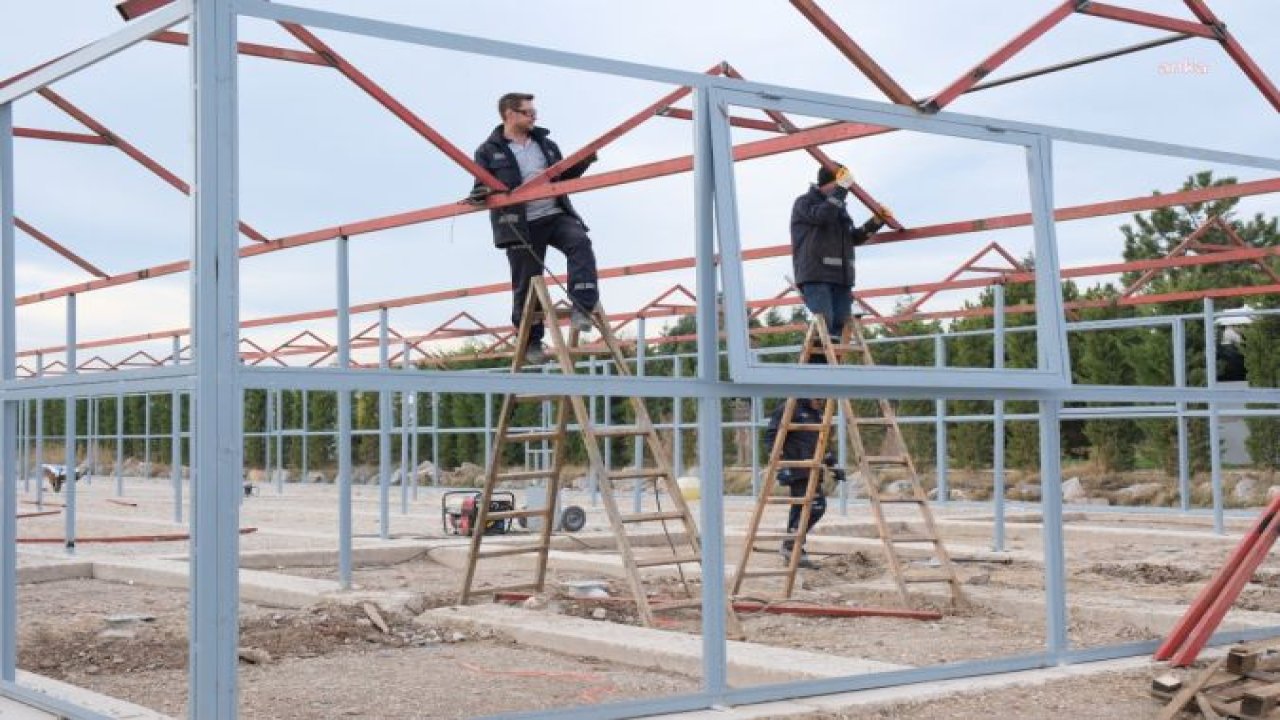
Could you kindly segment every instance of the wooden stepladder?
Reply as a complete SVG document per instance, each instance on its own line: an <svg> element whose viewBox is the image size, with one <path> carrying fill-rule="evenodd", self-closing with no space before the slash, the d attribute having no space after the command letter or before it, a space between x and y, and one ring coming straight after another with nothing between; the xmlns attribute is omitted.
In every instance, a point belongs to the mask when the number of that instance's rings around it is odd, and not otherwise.
<svg viewBox="0 0 1280 720"><path fill-rule="evenodd" d="M703 565L697 526L673 474L670 455L641 398L629 397L634 425L602 427L593 423L584 396L514 394L504 396L474 528L486 528L490 522L523 518L542 518L534 542L491 543L492 549L483 548L486 538L482 532L473 532L460 601L465 605L478 595L515 590L543 591L567 445L570 411L576 421L618 547L641 622L652 627L655 612L701 606L700 594L685 572L685 565ZM562 310L556 306L542 277L532 279L512 360L512 373L527 367L524 358L534 322L543 321L555 369L565 375L578 374L576 359L586 356L604 356L613 363L613 373L624 376L632 374L616 338L599 305L591 314L592 323L600 333L603 347L584 348L583 334L577 327L561 328ZM499 587L477 587L477 565L484 559L536 553L535 573L529 583ZM547 507L500 512L491 511L493 494L515 481L545 480ZM510 444L550 442L550 458L540 470L502 470L503 452ZM641 438L643 458L631 467L606 470L600 441L612 438ZM513 411L520 403L554 403L554 425L550 430L534 432L513 431ZM642 571L665 566L675 569L681 597L651 598ZM616 493L633 489L640 483L645 495L655 501L652 511L623 513L618 506ZM636 536L657 529L666 541L655 548L642 547ZM736 616L729 612L730 631L738 634Z"/></svg>
<svg viewBox="0 0 1280 720"><path fill-rule="evenodd" d="M811 508L818 495L824 472L823 461L838 409L844 414L849 445L855 457L885 552L887 563L904 606L910 604L909 586L914 584L947 583L954 604L966 603L958 577L944 545L891 403L886 398L863 402L864 412L854 412L859 406L845 398L824 400L820 424L803 424L792 422L796 398L788 398L765 472L764 480L730 588L731 595L742 595L744 581L751 578L783 577L782 599L790 598L793 592L802 549L806 539ZM809 363L812 356L822 356L828 364L875 364L858 318L850 318L838 343L833 343L822 317L815 317L805 333L799 363ZM795 547L785 568L749 568L757 540L791 541ZM802 507L797 533L763 533L759 530L768 507L776 505ZM818 436L814 457L799 459L781 458L788 432L816 432ZM885 516L885 507L895 505L915 508L922 531L913 534L895 533ZM799 497L774 496L779 471L795 468L809 471L805 494ZM885 492L885 470L897 470L910 487L907 491ZM904 558L902 550L907 546L928 548L923 565Z"/></svg>

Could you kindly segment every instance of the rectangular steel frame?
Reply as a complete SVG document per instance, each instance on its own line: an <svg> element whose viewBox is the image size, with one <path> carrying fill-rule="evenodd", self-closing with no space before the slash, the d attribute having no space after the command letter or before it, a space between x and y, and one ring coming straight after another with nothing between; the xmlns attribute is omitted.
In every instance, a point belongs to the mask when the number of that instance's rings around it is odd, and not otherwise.
<svg viewBox="0 0 1280 720"><path fill-rule="evenodd" d="M487 392L531 391L696 398L706 481L702 517L706 561L722 564L724 547L720 444L721 397L771 397L782 391L848 397L892 387L896 396L1032 399L1040 402L1041 461L1047 484L1058 480L1058 429L1062 403L1069 401L1217 401L1280 402L1280 392L1070 386L1069 382L1052 213L1051 144L1064 141L1255 167L1280 168L1279 160L948 113L923 116L909 108L448 33L255 0L184 0L143 17L119 32L46 65L0 90L0 465L0 693L74 718L97 717L94 713L38 695L16 681L16 445L18 405L26 399L73 398L153 391L192 393L193 476L205 479L193 485L189 715L205 720L237 717L237 566L242 392L249 387L336 390L343 399L349 390ZM695 379L595 377L586 384L572 378L495 376L448 372L410 373L391 368L355 371L349 367L349 332L339 334L339 368L302 370L241 367L238 361L237 232L237 26L240 16L280 21L431 47L693 87L699 362ZM1023 374L914 371L912 381L877 370L857 371L754 366L745 347L746 315L735 214L728 108L732 105L814 114L1022 146L1026 150L1037 251L1040 366ZM193 362L189 365L17 381L15 377L12 102L186 20L191 19L192 97L195 110L194 247L192 260ZM1073 651L1067 639L1061 496L1043 492L1046 605L1046 650L1036 654L826 680L734 689L728 686L722 576L715 572L704 578L703 689L687 695L553 711L556 718L620 718L966 677L1135 655L1153 650L1155 642ZM726 292L731 380L717 377L717 286ZM339 325L347 324L345 237L339 246ZM1270 629L1218 635L1220 642L1275 633Z"/></svg>

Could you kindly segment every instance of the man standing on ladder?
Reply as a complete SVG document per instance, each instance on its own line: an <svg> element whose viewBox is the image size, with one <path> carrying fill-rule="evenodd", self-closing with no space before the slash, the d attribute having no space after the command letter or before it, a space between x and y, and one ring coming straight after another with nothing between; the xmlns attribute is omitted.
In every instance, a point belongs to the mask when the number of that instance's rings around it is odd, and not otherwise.
<svg viewBox="0 0 1280 720"><path fill-rule="evenodd" d="M817 431L793 429L786 433L781 460L807 460L815 457L819 435ZM796 401L791 420L792 424L815 425L822 423L824 400L801 398ZM800 498L806 495L809 478L809 470L801 468L783 468L777 474L777 482L788 487L791 497ZM806 538L826 512L826 500L823 484L820 479L810 510L806 531ZM780 402L771 414L765 436L765 442L768 447L773 447L777 437L787 402ZM786 533L794 536L799 530L802 513L802 505L790 505ZM837 459L829 452L824 455L824 473L827 467L832 468L835 479L839 482L845 479L844 471L835 467ZM779 549L785 562L789 563L795 544L794 539L785 539ZM815 570L818 566L810 560L801 546L798 567Z"/></svg>
<svg viewBox="0 0 1280 720"><path fill-rule="evenodd" d="M790 223L794 277L808 311L826 318L828 332L834 341L838 341L852 308L851 292L855 280L854 247L865 243L870 236L882 228L891 214L887 208L881 208L881 215L870 219L861 226L855 226L845 206L845 200L855 179L844 165L833 171L824 166L818 170L817 183L794 202ZM821 355L814 355L815 362L824 362Z"/></svg>
<svg viewBox="0 0 1280 720"><path fill-rule="evenodd" d="M565 195L492 209L491 216L495 246L506 251L511 271L513 295L512 324L519 326L531 279L544 272L547 246L558 248L566 257L568 268L568 293L573 305L570 322L583 333L593 328L590 316L598 301L598 282L596 261L587 228ZM537 112L533 104L534 95L525 93L507 93L498 100L498 111L502 121L475 153L474 160L512 190L543 173L564 157L557 144L549 139L549 130L536 125ZM546 363L548 356L542 343L545 327L539 323L533 326L525 361L534 364ZM552 181L579 178L597 158L593 152L588 158L558 174ZM481 204L492 190L477 180L468 200Z"/></svg>

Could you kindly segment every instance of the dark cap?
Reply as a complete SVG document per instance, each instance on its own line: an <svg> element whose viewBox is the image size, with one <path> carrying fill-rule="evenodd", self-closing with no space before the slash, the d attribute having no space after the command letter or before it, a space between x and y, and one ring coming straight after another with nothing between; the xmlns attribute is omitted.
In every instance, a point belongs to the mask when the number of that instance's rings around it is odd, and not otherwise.
<svg viewBox="0 0 1280 720"><path fill-rule="evenodd" d="M817 183L819 186L828 184L835 180L835 171L823 166L819 168L817 175Z"/></svg>

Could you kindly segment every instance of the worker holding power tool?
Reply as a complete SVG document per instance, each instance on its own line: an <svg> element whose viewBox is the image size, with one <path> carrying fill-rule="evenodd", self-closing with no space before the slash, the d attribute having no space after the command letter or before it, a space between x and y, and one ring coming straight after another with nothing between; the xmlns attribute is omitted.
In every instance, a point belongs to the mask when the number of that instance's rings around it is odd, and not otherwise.
<svg viewBox="0 0 1280 720"><path fill-rule="evenodd" d="M852 309L851 291L855 280L854 247L865 243L869 237L883 227L891 215L887 208L881 208L880 214L858 227L854 224L844 203L854 180L852 173L842 165L834 171L824 166L819 169L816 184L794 201L790 224L795 281L810 312L825 317L828 331L834 340L839 338ZM815 362L824 362L820 355L814 355Z"/></svg>
<svg viewBox="0 0 1280 720"><path fill-rule="evenodd" d="M598 282L596 261L587 228L565 195L492 209L491 216L495 246L506 251L511 271L513 295L512 322L518 327L532 279L545 271L545 253L549 246L557 248L566 256L568 267L568 293L573 306L570 323L582 332L590 331L593 326L590 316L598 301ZM537 112L533 104L534 95L525 93L506 93L498 100L498 111L502 121L475 153L474 160L512 190L543 173L563 157L558 145L548 138L549 130L536 125ZM534 364L542 364L548 360L542 340L546 328L540 323L533 326L525 361ZM589 157L558 174L552 181L579 178L597 158L593 152ZM468 200L481 204L492 191L477 180Z"/></svg>

